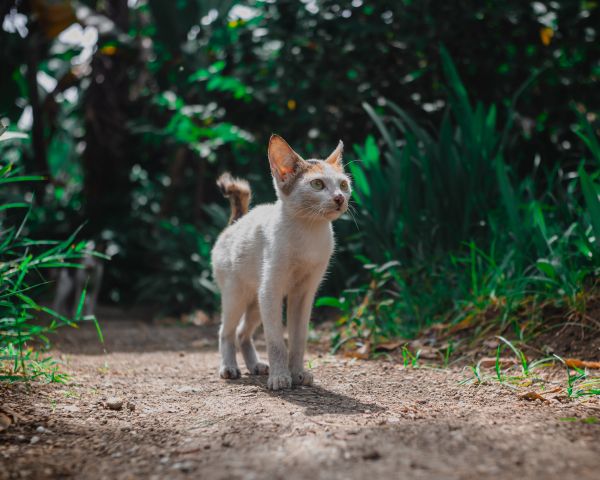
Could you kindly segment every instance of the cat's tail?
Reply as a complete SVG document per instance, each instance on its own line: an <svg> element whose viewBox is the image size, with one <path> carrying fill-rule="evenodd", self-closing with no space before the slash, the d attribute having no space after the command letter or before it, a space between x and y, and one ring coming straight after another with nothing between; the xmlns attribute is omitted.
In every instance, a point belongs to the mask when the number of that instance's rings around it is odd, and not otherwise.
<svg viewBox="0 0 600 480"><path fill-rule="evenodd" d="M216 183L225 197L229 199L230 202L231 212L228 225L230 225L236 221L248 212L251 198L251 190L247 181L242 179L232 177L229 172L224 172L218 179Z"/></svg>

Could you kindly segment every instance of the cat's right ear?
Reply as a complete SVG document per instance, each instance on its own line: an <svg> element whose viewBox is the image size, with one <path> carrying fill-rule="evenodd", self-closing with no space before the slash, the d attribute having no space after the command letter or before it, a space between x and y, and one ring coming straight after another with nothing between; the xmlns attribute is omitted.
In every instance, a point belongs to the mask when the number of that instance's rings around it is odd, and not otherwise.
<svg viewBox="0 0 600 480"><path fill-rule="evenodd" d="M268 149L268 156L271 170L273 175L278 182L285 183L295 176L299 169L305 162L289 145L280 135L273 134L270 138Z"/></svg>

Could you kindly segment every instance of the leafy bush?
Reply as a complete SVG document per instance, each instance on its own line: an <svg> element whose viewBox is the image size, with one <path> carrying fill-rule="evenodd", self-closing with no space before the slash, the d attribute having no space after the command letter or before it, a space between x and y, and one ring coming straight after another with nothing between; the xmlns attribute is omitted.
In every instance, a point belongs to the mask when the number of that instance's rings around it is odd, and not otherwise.
<svg viewBox="0 0 600 480"><path fill-rule="evenodd" d="M516 185L503 158L512 156L505 148L510 131L511 110L505 115L507 124L497 127L495 107L471 106L465 89L448 54L441 50L448 82L448 106L437 134L431 134L397 106L387 101L380 110L365 106L382 136L383 154L373 137L368 137L364 146L354 146L358 159L349 166L354 178L354 197L360 211L356 218L360 228L356 253L369 272L358 287L346 290L340 299L323 298L317 304L335 306L342 310L341 324L346 326L337 342L350 337L368 338L374 344L385 338L410 335L435 322L445 322L463 329L480 323L480 332L511 329L520 339L544 329L544 308L551 305L565 309L575 322L586 323L586 298L594 293L593 279L600 270L596 229L599 225L600 204L595 179L600 173L596 164L595 173L588 175L583 165L575 172L565 172L557 168L545 172L539 168ZM576 131L595 157L600 151L595 131L583 115L579 115L580 124Z"/></svg>
<svg viewBox="0 0 600 480"><path fill-rule="evenodd" d="M362 162L350 163L350 170L355 180L355 198L368 227L364 230L377 236L377 242L365 242L371 249L370 258L382 259L374 250L393 252L397 259L443 253L458 246L463 240L475 237L481 233L491 211L497 208L499 188L496 176L496 166L501 163L504 146L514 113L511 109L504 115L507 119L504 127L497 126L497 110L495 106L486 107L480 102L472 106L464 86L447 52L441 48L441 55L448 86L448 105L437 133L432 135L393 102L386 101L379 113L368 104L363 105L380 132L386 148L384 161L380 156L372 138L367 139L365 147L355 149Z"/></svg>

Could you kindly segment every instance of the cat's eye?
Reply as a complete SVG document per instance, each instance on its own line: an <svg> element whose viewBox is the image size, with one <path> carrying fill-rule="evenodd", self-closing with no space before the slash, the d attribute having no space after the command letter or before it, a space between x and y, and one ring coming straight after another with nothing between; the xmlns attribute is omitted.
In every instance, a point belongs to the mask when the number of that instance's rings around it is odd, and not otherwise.
<svg viewBox="0 0 600 480"><path fill-rule="evenodd" d="M342 180L340 184L340 188L343 192L347 192L349 189L349 185L347 181L346 180Z"/></svg>
<svg viewBox="0 0 600 480"><path fill-rule="evenodd" d="M314 189L319 191L324 189L325 187L325 186L324 182L320 179L315 179L311 181L310 184Z"/></svg>

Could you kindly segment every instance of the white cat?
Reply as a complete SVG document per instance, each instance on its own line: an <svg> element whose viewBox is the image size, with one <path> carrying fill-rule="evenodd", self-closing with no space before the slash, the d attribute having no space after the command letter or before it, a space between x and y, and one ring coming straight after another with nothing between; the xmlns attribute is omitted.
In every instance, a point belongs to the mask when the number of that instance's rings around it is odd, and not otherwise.
<svg viewBox="0 0 600 480"><path fill-rule="evenodd" d="M350 179L344 172L342 161L343 146L342 141L326 160L303 159L279 136L273 135L269 141L268 156L278 200L274 203L257 206L246 215L250 200L250 188L246 181L232 178L227 172L217 182L230 201L232 211L229 225L219 236L212 251L213 272L222 294L222 322L220 331L221 377L231 379L239 378L241 374L236 360L236 336L247 367L251 374L260 375L269 373L268 388L274 390L289 388L294 384L311 385L313 381L312 373L304 370L304 353L311 311L316 291L322 279L334 249L334 240L331 222L339 218L347 209L351 191ZM259 360L252 337L262 319L269 361L269 366ZM289 354L284 341L282 316L283 302L287 298L287 322L289 338Z"/></svg>

